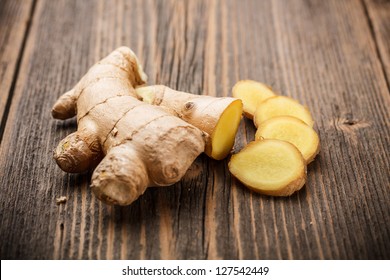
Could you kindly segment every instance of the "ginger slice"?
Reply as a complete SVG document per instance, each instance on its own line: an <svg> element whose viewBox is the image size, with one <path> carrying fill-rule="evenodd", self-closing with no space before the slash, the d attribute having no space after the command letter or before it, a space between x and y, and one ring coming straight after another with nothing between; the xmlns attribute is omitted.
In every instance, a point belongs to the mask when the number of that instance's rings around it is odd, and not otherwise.
<svg viewBox="0 0 390 280"><path fill-rule="evenodd" d="M289 116L282 116L269 119L261 123L257 130L255 137L256 140L269 139L275 139L287 141L297 147L302 154L307 164L311 162L319 152L320 146L319 138L315 130L299 119Z"/></svg>
<svg viewBox="0 0 390 280"><path fill-rule="evenodd" d="M250 143L238 153L232 156L229 165L229 170L236 178L253 191L268 195L279 196L288 196L302 188L306 180L306 164L299 150L293 145L285 141L279 140L262 140L260 141L254 141Z"/></svg>
<svg viewBox="0 0 390 280"><path fill-rule="evenodd" d="M239 99L231 103L222 113L211 135L211 145L210 156L215 159L218 160L224 159L230 152L234 144L235 138L240 122L242 114L242 103Z"/></svg>
<svg viewBox="0 0 390 280"><path fill-rule="evenodd" d="M257 107L259 103L270 97L275 96L275 94L270 87L262 83L250 80L243 80L236 83L232 90L233 97L241 99L243 103L243 107L244 115L252 120Z"/></svg>
<svg viewBox="0 0 390 280"><path fill-rule="evenodd" d="M303 121L311 127L313 127L314 121L308 109L295 100L291 98L283 96L275 96L267 99L260 103L257 107L254 116L254 123L257 128L263 121L271 118L279 116L292 116L297 118Z"/></svg>

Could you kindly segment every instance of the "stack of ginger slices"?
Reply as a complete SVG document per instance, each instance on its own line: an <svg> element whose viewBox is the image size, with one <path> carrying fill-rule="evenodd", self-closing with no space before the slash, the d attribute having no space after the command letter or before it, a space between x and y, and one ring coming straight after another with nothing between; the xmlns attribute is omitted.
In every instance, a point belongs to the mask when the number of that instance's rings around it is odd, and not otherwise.
<svg viewBox="0 0 390 280"><path fill-rule="evenodd" d="M307 164L314 160L315 156L319 153L320 145L319 137L313 128L314 121L308 109L295 100L284 96L276 95L269 86L255 81L247 80L241 80L233 88L233 96L242 100L243 104L244 115L253 120L257 129L255 139L240 151L232 156L229 163L229 171L246 186L256 192L268 195L279 196L289 196L303 187L306 181Z"/></svg>

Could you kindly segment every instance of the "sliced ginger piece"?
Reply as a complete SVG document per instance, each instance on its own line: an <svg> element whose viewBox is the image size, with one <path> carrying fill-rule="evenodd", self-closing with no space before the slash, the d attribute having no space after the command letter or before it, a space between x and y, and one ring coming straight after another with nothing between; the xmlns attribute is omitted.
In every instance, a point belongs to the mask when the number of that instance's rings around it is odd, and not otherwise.
<svg viewBox="0 0 390 280"><path fill-rule="evenodd" d="M255 137L256 140L269 139L274 139L283 140L288 142L294 145L301 153L307 164L311 162L319 152L320 146L319 138L315 130L299 119L289 116L282 116L278 117L272 118L261 123L257 130Z"/></svg>
<svg viewBox="0 0 390 280"><path fill-rule="evenodd" d="M171 114L180 118L190 124L204 131L208 136L206 142L205 153L212 158L217 160L221 160L228 156L234 144L236 134L242 117L243 105L240 99L228 97L214 97L202 95L196 95L184 92L174 90L168 87L161 85L154 85L152 86L146 86L137 88L135 92L138 99L153 105L159 106Z"/></svg>
<svg viewBox="0 0 390 280"><path fill-rule="evenodd" d="M314 125L314 121L308 109L295 100L291 98L284 96L275 96L267 99L260 103L257 107L254 116L254 123L257 128L262 122L274 117L281 116L292 116L297 118L303 121L311 127Z"/></svg>
<svg viewBox="0 0 390 280"><path fill-rule="evenodd" d="M211 143L210 156L216 160L220 160L226 157L230 152L234 144L235 138L240 122L242 114L243 108L242 102L240 100L236 100L229 105L223 112L220 117L211 135ZM207 145L206 147L206 153L207 151Z"/></svg>
<svg viewBox="0 0 390 280"><path fill-rule="evenodd" d="M243 107L244 115L252 120L257 107L261 102L270 97L275 96L275 94L270 87L262 83L250 80L243 80L236 83L232 90L233 97L241 99L243 103Z"/></svg>
<svg viewBox="0 0 390 280"><path fill-rule="evenodd" d="M285 141L279 140L262 140L260 141L254 141L250 143L238 153L232 156L229 165L229 169L232 174L245 185L253 191L268 195L279 196L288 196L302 188L306 180L306 167L304 159L298 149L293 145Z"/></svg>

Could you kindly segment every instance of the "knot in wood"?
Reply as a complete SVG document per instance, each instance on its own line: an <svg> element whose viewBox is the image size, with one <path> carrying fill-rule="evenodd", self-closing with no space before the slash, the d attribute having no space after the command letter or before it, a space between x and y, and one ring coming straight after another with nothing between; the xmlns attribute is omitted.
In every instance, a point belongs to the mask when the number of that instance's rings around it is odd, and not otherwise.
<svg viewBox="0 0 390 280"><path fill-rule="evenodd" d="M358 123L358 121L353 119L347 119L345 120L344 120L343 124L349 125L350 126L354 125Z"/></svg>

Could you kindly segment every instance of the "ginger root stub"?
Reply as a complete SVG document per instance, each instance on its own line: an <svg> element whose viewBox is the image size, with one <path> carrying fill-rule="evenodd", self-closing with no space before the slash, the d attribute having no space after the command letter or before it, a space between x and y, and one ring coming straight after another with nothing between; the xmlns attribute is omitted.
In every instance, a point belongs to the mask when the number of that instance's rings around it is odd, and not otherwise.
<svg viewBox="0 0 390 280"><path fill-rule="evenodd" d="M217 160L221 160L228 156L234 144L235 137L240 123L243 109L243 105L240 99L229 97L214 97L202 95L197 95L174 90L168 87L161 85L153 85L155 86L136 87L136 94L139 99L145 102L162 107L170 113L197 127L211 136L206 143L206 148L205 153L210 157Z"/></svg>

